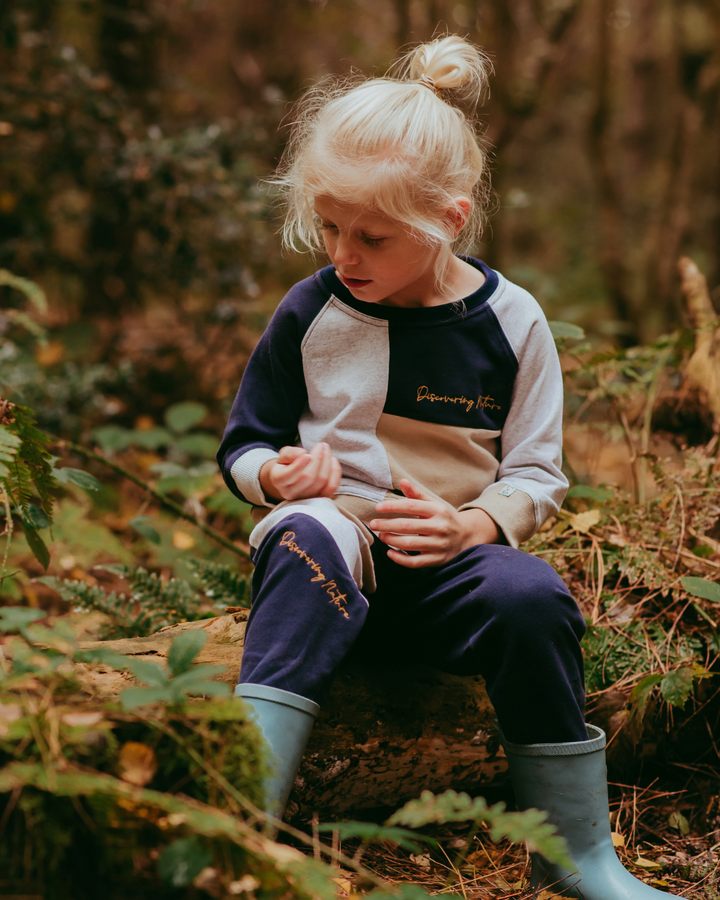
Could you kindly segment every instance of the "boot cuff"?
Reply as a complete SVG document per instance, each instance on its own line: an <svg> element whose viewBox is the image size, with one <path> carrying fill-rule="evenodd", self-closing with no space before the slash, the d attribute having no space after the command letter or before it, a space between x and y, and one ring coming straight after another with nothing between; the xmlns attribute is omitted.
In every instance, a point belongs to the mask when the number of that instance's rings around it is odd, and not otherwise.
<svg viewBox="0 0 720 900"><path fill-rule="evenodd" d="M501 742L506 752L518 756L541 757L560 757L589 754L605 748L606 744L606 736L603 730L588 723L587 728L590 738L585 741L561 743L516 744L509 742L501 733Z"/></svg>
<svg viewBox="0 0 720 900"><path fill-rule="evenodd" d="M242 683L235 686L235 696L265 700L300 710L315 717L319 714L320 707L317 703L300 695L270 686L251 683Z"/></svg>

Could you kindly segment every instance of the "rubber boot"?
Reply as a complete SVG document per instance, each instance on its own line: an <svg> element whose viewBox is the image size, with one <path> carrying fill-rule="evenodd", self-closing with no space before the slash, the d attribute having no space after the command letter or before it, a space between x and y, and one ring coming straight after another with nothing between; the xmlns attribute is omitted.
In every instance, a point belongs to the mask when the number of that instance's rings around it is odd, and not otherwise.
<svg viewBox="0 0 720 900"><path fill-rule="evenodd" d="M673 896L646 885L628 872L618 858L612 842L609 815L605 754L606 736L601 729L588 724L589 740L571 743L518 745L501 738L509 763L511 778L519 809L533 807L549 812L548 820L566 840L577 871L570 872L546 860L539 854L532 855L531 885L533 889L546 887L562 896L594 900L656 900Z"/></svg>
<svg viewBox="0 0 720 900"><path fill-rule="evenodd" d="M265 793L264 811L277 818L281 819L312 728L320 708L317 703L299 695L273 687L249 683L236 685L235 692L253 711L253 719L263 735L271 752L270 766L272 770L264 785Z"/></svg>

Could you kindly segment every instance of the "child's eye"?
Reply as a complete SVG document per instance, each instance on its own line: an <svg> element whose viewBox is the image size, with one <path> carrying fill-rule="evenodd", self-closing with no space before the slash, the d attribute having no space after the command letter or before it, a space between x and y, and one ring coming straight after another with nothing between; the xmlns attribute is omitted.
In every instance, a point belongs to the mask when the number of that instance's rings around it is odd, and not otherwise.
<svg viewBox="0 0 720 900"><path fill-rule="evenodd" d="M374 247L379 246L385 239L381 237L378 238L367 235L362 235L361 239L367 246Z"/></svg>
<svg viewBox="0 0 720 900"><path fill-rule="evenodd" d="M337 227L331 223L321 222L320 226L323 231L337 231Z"/></svg>

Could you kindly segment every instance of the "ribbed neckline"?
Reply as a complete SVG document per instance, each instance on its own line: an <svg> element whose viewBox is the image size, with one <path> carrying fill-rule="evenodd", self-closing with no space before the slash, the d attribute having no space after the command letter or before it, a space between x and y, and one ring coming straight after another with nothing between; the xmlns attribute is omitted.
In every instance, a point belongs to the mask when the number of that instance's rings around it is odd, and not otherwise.
<svg viewBox="0 0 720 900"><path fill-rule="evenodd" d="M315 277L329 295L333 295L352 308L368 316L394 322L433 323L457 320L463 318L485 304L497 289L499 282L498 274L483 262L468 256L459 256L465 261L482 272L486 279L481 287L463 300L465 311L461 309L458 301L429 307L408 307L389 306L376 303L370 303L356 299L337 277L334 266L330 265L317 272Z"/></svg>

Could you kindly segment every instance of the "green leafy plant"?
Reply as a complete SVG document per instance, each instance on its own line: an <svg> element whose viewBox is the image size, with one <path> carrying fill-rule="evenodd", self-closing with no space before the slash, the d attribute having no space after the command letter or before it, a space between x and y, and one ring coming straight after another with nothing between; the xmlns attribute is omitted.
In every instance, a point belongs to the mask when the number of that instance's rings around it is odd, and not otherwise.
<svg viewBox="0 0 720 900"><path fill-rule="evenodd" d="M65 580L53 577L44 577L38 580L57 590L64 599L70 602L80 611L98 611L110 617L111 623L102 630L103 639L145 636L171 624L202 618L201 604L203 599L186 580L172 578L165 582L159 575L138 566L110 565L102 568L126 580L128 584L128 594L105 590L97 585L90 585L83 581Z"/></svg>
<svg viewBox="0 0 720 900"><path fill-rule="evenodd" d="M564 839L557 834L554 827L546 822L547 813L532 808L521 812L507 812L502 802L489 807L483 797L472 798L467 794L449 790L437 795L425 790L418 799L410 801L388 819L387 825L404 825L414 828L422 827L430 823L471 822L473 827L465 843L465 853L480 825L484 823L489 826L491 839L496 841L504 837L515 842L524 841L534 850L543 854L547 859L568 869L574 868Z"/></svg>

